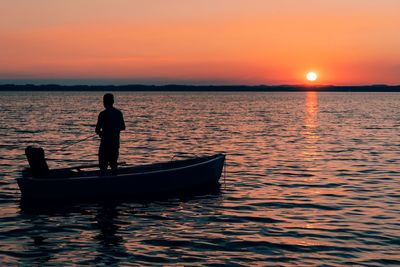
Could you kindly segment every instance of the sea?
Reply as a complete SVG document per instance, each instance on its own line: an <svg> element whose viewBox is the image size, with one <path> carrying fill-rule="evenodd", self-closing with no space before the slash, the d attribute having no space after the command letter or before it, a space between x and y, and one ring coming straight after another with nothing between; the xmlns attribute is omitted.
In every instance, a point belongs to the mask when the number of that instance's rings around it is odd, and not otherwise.
<svg viewBox="0 0 400 267"><path fill-rule="evenodd" d="M216 266L400 266L400 93L311 92L115 92L115 106L123 112L127 128L121 135L120 161L135 165L220 153L226 154L226 166L220 181L221 187L218 192L181 198L175 197L143 202L93 203L67 204L26 208L20 204L20 193L16 180L28 165L24 153L25 146L34 145L44 148L50 169L77 165L96 164L99 139L93 135L104 92L0 92L0 266Z"/></svg>

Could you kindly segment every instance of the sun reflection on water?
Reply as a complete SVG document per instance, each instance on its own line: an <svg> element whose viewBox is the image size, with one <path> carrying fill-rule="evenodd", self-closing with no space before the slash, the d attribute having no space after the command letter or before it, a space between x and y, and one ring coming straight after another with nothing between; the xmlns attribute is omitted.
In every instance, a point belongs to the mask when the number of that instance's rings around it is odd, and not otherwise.
<svg viewBox="0 0 400 267"><path fill-rule="evenodd" d="M310 160L311 161L317 159L319 155L317 143L319 138L318 133L318 97L317 92L307 92L306 95L305 108L305 112L304 127L302 133L303 137L305 138L305 142L306 146L302 152L306 160Z"/></svg>

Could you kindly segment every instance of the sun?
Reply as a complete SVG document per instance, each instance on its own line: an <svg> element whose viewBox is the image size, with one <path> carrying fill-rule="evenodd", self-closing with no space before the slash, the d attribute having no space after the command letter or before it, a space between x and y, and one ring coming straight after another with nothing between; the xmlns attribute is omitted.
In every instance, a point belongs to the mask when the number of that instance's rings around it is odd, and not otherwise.
<svg viewBox="0 0 400 267"><path fill-rule="evenodd" d="M318 74L317 73L312 71L313 72L308 72L306 76L306 79L309 81L316 81L318 77Z"/></svg>

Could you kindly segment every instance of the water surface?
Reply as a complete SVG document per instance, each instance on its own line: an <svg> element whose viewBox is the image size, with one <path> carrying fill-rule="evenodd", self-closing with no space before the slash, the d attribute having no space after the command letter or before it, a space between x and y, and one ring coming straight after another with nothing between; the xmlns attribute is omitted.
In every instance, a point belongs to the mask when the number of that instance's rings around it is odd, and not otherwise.
<svg viewBox="0 0 400 267"><path fill-rule="evenodd" d="M52 168L96 163L98 142L96 138L70 147L64 151L58 151L63 146L92 134L101 107L102 92L0 92L0 257L1 265L69 265L94 264L106 266L115 265L210 265L219 264L293 266L341 266L346 265L377 266L400 265L400 205L400 135L400 94L392 93L152 93L131 92L116 93L116 104L124 113L127 129L122 135L120 160L135 164L169 160L175 155L181 157L222 152L227 154L226 179L219 194L200 196L187 199L171 199L147 203L85 204L46 209L23 210L19 205L19 192L15 179L27 164L23 152L26 145L37 144L44 148Z"/></svg>

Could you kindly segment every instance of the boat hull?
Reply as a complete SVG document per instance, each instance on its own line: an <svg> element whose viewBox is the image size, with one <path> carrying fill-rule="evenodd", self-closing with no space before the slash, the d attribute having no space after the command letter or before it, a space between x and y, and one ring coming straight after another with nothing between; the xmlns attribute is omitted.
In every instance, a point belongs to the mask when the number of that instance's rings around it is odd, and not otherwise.
<svg viewBox="0 0 400 267"><path fill-rule="evenodd" d="M71 200L103 200L132 198L137 199L151 198L174 194L184 194L195 191L218 186L224 164L225 157L222 153L217 155L198 158L195 160L177 161L173 163L164 163L144 166L144 171L137 167L133 168L131 174L129 168L121 169L121 173L116 175L102 176L97 175L91 176L85 176L65 177L61 178L55 177L38 178L28 177L22 177L17 179L23 200L34 200L41 201L58 200L62 201Z"/></svg>

